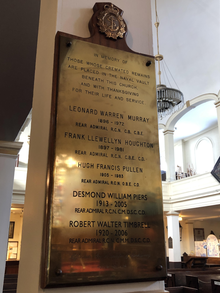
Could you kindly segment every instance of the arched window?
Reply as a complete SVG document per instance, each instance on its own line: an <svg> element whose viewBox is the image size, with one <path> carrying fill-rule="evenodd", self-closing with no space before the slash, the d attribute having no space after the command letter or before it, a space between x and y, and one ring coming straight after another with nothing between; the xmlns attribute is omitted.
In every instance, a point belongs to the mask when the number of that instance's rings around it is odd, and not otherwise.
<svg viewBox="0 0 220 293"><path fill-rule="evenodd" d="M197 174L201 174L206 172L210 172L212 169L214 165L213 150L212 144L210 140L207 138L202 138L198 143L196 147L196 166Z"/></svg>

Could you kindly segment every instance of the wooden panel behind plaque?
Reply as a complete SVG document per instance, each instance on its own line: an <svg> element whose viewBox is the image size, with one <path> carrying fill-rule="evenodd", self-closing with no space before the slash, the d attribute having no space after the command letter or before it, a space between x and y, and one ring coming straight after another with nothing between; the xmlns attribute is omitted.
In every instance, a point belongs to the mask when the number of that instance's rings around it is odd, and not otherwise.
<svg viewBox="0 0 220 293"><path fill-rule="evenodd" d="M135 53L128 48L124 38L116 39L108 39L104 33L100 33L97 24L98 16L115 31L122 17L115 20L123 11L109 3L95 3L94 14L89 25L92 37L86 39L58 32L56 39L53 95L52 104L50 142L48 166L48 184L42 260L42 287L75 286L95 284L160 280L166 277L161 181L159 163L159 154L154 57Z"/></svg>

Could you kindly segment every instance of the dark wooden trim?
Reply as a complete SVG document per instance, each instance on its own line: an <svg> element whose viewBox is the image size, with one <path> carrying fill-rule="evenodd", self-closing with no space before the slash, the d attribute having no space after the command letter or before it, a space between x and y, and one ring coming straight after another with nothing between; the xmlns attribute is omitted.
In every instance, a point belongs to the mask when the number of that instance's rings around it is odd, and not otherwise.
<svg viewBox="0 0 220 293"><path fill-rule="evenodd" d="M19 261L17 260L10 260L6 261L5 271L5 275L18 274L19 265Z"/></svg>
<svg viewBox="0 0 220 293"><path fill-rule="evenodd" d="M169 269L180 268L181 268L182 265L181 262L169 262Z"/></svg>
<svg viewBox="0 0 220 293"><path fill-rule="evenodd" d="M14 235L15 221L10 221L9 228L9 232L8 237L9 239L13 239Z"/></svg>
<svg viewBox="0 0 220 293"><path fill-rule="evenodd" d="M205 239L205 235L204 228L195 228L193 229L194 235L194 241L203 241ZM196 232L196 231L200 231L203 238L202 240L199 240L195 237L197 237Z"/></svg>
<svg viewBox="0 0 220 293"><path fill-rule="evenodd" d="M211 172L212 176L213 174L213 178L214 176L216 180L220 183L220 175L216 173L216 172L219 167L220 161L220 157L219 157L212 171Z"/></svg>

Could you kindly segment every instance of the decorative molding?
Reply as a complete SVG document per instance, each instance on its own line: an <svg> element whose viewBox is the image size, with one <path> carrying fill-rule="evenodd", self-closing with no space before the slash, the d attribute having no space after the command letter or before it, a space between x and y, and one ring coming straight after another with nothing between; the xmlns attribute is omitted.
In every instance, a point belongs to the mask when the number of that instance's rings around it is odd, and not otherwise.
<svg viewBox="0 0 220 293"><path fill-rule="evenodd" d="M169 216L175 216L179 217L179 213L174 211L170 211L166 214L167 218Z"/></svg>
<svg viewBox="0 0 220 293"><path fill-rule="evenodd" d="M174 134L174 130L165 130L164 132L163 130L164 136L168 134L174 135L172 134Z"/></svg>
<svg viewBox="0 0 220 293"><path fill-rule="evenodd" d="M17 156L23 144L22 142L14 142L0 141L0 154L6 155L10 155Z"/></svg>
<svg viewBox="0 0 220 293"><path fill-rule="evenodd" d="M25 196L25 190L19 190L13 189L13 196Z"/></svg>
<svg viewBox="0 0 220 293"><path fill-rule="evenodd" d="M208 94L201 95L195 98L190 100L189 103L185 103L184 107L179 111L175 112L174 114L170 116L166 123L166 129L174 129L174 127L178 120L188 112L192 109L201 104L208 101L213 100L214 102L218 102L218 98L216 94L210 93Z"/></svg>
<svg viewBox="0 0 220 293"><path fill-rule="evenodd" d="M165 129L165 124L159 123L158 124L158 128L159 130L164 129Z"/></svg>
<svg viewBox="0 0 220 293"><path fill-rule="evenodd" d="M5 157L15 159L16 161L17 155L13 154L6 154L2 152L1 151L1 147L0 149L0 157L4 157L5 159Z"/></svg>
<svg viewBox="0 0 220 293"><path fill-rule="evenodd" d="M12 200L12 204L19 204L24 205L25 199L25 192L22 196L22 194L19 195L15 194L14 193L13 191Z"/></svg>
<svg viewBox="0 0 220 293"><path fill-rule="evenodd" d="M186 106L187 108L190 107L190 101L188 101L190 100L186 101Z"/></svg>
<svg viewBox="0 0 220 293"><path fill-rule="evenodd" d="M220 105L220 100L215 103L214 104L216 107L217 109Z"/></svg>
<svg viewBox="0 0 220 293"><path fill-rule="evenodd" d="M220 204L220 190L219 183L215 179L210 173L206 173L201 175L196 175L182 179L177 181L169 182L162 182L163 198L164 211L168 211L171 209L174 211L183 210L191 208L203 207L207 206Z"/></svg>

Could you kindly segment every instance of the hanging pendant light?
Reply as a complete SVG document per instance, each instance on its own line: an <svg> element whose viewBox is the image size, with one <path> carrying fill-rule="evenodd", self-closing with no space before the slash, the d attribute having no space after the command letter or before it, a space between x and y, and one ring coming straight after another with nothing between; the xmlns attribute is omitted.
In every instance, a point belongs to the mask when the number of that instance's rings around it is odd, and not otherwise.
<svg viewBox="0 0 220 293"><path fill-rule="evenodd" d="M165 85L161 83L161 74L160 63L163 59L163 54L162 56L159 52L159 41L158 30L159 24L157 11L157 7L156 0L155 1L155 5L156 21L155 25L157 34L157 55L155 55L155 58L158 63L158 69L159 83L157 86L157 103L158 115L159 119L163 119L166 116L175 112L179 110L183 107L184 103L184 98L183 93L179 90L173 88L169 88Z"/></svg>

